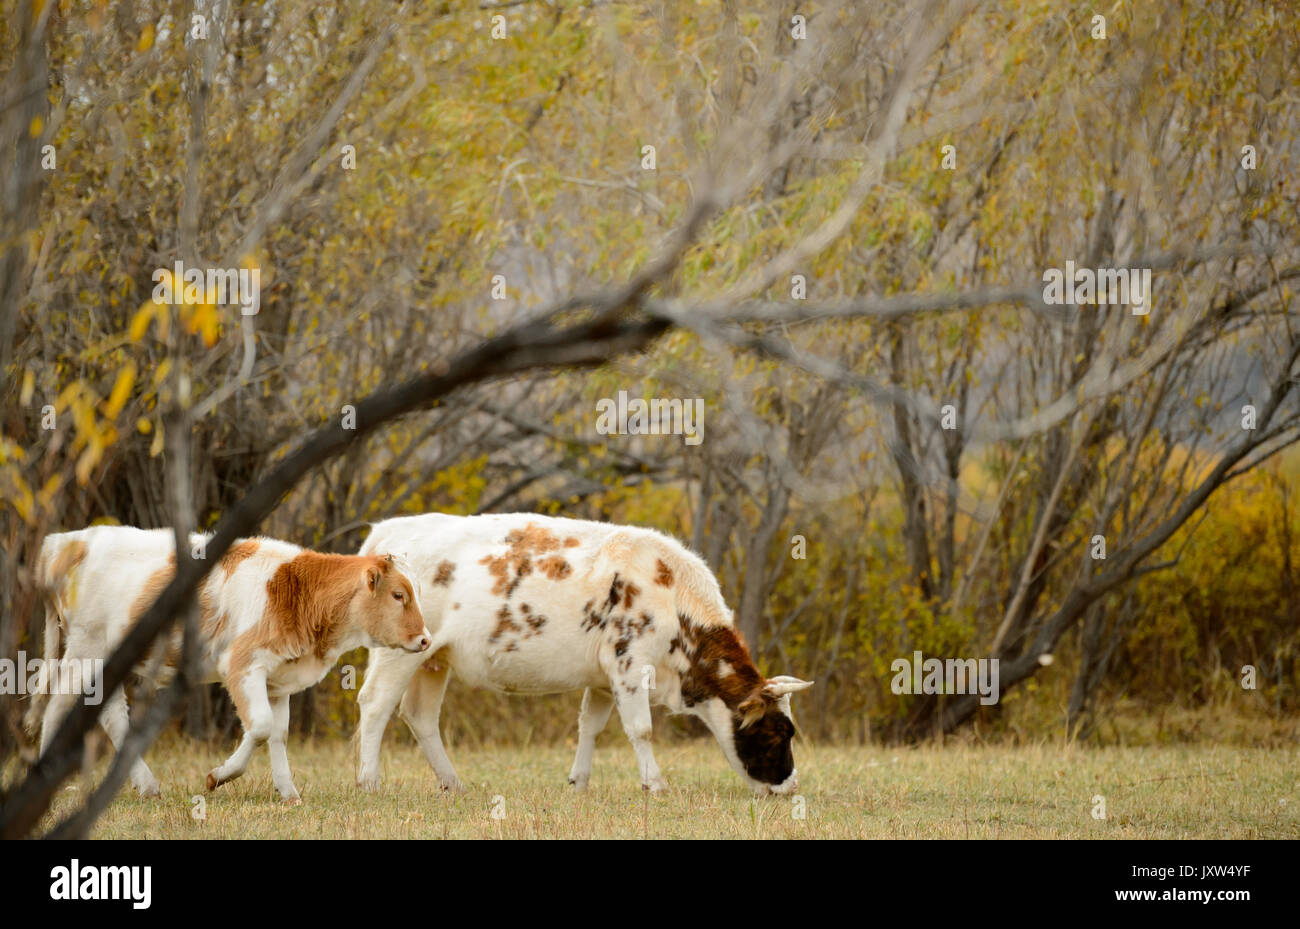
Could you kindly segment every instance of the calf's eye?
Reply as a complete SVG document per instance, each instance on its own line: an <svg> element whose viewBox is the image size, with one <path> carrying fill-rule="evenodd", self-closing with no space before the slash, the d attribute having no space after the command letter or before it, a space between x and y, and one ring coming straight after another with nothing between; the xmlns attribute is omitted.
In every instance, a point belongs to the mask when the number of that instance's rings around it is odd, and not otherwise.
<svg viewBox="0 0 1300 929"><path fill-rule="evenodd" d="M399 602L403 602L403 594L399 592L393 592L393 598Z"/></svg>

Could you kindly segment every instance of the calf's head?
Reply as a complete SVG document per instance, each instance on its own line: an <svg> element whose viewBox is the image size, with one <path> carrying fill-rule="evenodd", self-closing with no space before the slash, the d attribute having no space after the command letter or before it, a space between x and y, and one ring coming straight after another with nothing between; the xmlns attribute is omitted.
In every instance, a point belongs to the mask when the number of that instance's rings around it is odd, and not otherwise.
<svg viewBox="0 0 1300 929"><path fill-rule="evenodd" d="M363 588L355 602L360 605L360 620L364 632L375 645L419 652L426 650L432 642L432 636L426 626L413 584L399 568L391 555L367 556L362 582Z"/></svg>

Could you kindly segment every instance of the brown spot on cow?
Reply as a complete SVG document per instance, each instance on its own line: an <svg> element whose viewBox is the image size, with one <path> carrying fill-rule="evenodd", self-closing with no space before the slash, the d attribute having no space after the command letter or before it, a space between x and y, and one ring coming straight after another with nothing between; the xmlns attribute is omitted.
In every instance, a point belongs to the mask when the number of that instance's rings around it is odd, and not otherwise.
<svg viewBox="0 0 1300 929"><path fill-rule="evenodd" d="M579 539L575 537L566 537L563 542L564 547L577 547L581 544Z"/></svg>
<svg viewBox="0 0 1300 929"><path fill-rule="evenodd" d="M680 616L682 647L688 660L688 666L682 677L681 692L688 707L715 697L721 698L729 709L734 710L763 686L764 680L752 661L748 649L733 627L725 626L698 626L692 623L687 616ZM731 673L723 675L718 672L721 667L729 668ZM675 650L675 643L671 643L670 653Z"/></svg>
<svg viewBox="0 0 1300 929"><path fill-rule="evenodd" d="M665 587L672 587L674 580L674 576L672 571L668 565L661 559L656 559L656 573L654 581L657 585Z"/></svg>
<svg viewBox="0 0 1300 929"><path fill-rule="evenodd" d="M442 560L437 566L436 570L432 583L436 586L449 586L452 582L455 570L455 564L446 560Z"/></svg>
<svg viewBox="0 0 1300 929"><path fill-rule="evenodd" d="M631 609L637 597L641 592L639 587L634 583L628 582L624 589L623 601L622 602L624 609Z"/></svg>
<svg viewBox="0 0 1300 929"><path fill-rule="evenodd" d="M528 604L521 604L521 610L525 622L528 627L529 631L525 636L526 638L539 634L548 621L545 617L540 614L534 614Z"/></svg>
<svg viewBox="0 0 1300 929"><path fill-rule="evenodd" d="M542 572L551 580L558 581L565 579L572 573L572 568L568 561L557 555L551 555L539 560L538 565Z"/></svg>
<svg viewBox="0 0 1300 929"><path fill-rule="evenodd" d="M548 530L531 522L524 529L509 531L502 542L509 547L501 554L484 556L479 563L486 565L490 574L494 579L492 590L493 595L503 595L509 600L525 576L533 572L533 558L562 547L559 538Z"/></svg>
<svg viewBox="0 0 1300 929"><path fill-rule="evenodd" d="M520 631L521 627L514 621L508 604L503 604L497 614L497 624L489 638L489 642L495 642L507 633Z"/></svg>

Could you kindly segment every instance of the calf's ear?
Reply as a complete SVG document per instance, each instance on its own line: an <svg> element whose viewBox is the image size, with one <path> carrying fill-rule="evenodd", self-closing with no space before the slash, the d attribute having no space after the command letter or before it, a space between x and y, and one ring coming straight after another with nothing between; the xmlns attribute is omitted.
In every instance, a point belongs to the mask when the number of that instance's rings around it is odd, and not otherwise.
<svg viewBox="0 0 1300 929"><path fill-rule="evenodd" d="M366 568L366 581L369 592L375 593L380 579L380 571L378 567L373 566Z"/></svg>

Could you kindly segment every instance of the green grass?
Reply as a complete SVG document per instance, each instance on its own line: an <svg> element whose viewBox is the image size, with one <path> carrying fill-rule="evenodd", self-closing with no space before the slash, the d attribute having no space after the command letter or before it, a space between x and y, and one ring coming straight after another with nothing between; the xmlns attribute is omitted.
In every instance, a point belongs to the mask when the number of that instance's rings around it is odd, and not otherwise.
<svg viewBox="0 0 1300 929"><path fill-rule="evenodd" d="M588 793L578 795L566 783L571 757L570 747L449 748L467 791L445 796L416 746L390 741L383 750L383 786L372 795L354 787L352 745L336 739L291 743L290 760L304 803L296 808L281 806L272 786L265 749L255 755L248 774L208 795L202 789L205 773L225 756L219 747L169 736L146 756L163 785L163 797L144 800L127 787L93 830L97 838L1288 838L1300 838L1300 750L1188 745L1130 748L1090 748L1066 745L893 748L796 745L805 817L791 798L752 799L711 741L682 741L657 746L657 756L671 787L653 797L640 790L632 750L617 734L601 738ZM68 813L91 786L81 781L62 790L52 815ZM1092 817L1097 795L1105 798L1105 820ZM206 804L206 819L192 816L199 795Z"/></svg>

